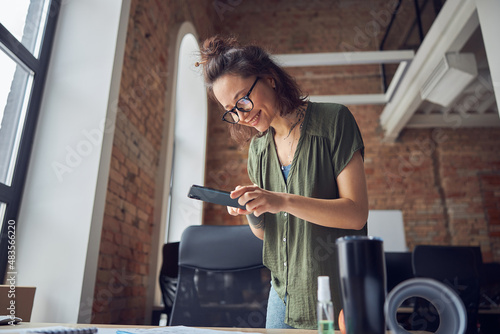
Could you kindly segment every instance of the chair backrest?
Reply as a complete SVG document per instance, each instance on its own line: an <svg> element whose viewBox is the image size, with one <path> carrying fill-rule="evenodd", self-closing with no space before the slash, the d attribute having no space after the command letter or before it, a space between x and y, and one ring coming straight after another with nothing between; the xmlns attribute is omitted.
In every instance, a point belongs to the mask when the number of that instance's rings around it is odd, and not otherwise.
<svg viewBox="0 0 500 334"><path fill-rule="evenodd" d="M385 257L387 285L387 292L389 292L397 285L405 280L413 278L412 256L412 252L385 252Z"/></svg>
<svg viewBox="0 0 500 334"><path fill-rule="evenodd" d="M178 272L179 244L179 242L173 242L171 243L167 243L163 245L162 254L162 265L159 277L159 284L161 289L163 302L164 302L164 311L167 315L167 319L170 319L174 300L177 288Z"/></svg>
<svg viewBox="0 0 500 334"><path fill-rule="evenodd" d="M446 284L452 288L461 298L466 308L468 317L467 328L467 333L477 331L477 315L480 292L480 286L479 282L482 263L482 255L479 247L455 246L442 246L420 245L415 247L413 254L413 269L416 277L424 277L433 278Z"/></svg>
<svg viewBox="0 0 500 334"><path fill-rule="evenodd" d="M247 225L239 226L216 226L203 225L188 227L182 235L179 250L179 271L177 291L169 325L177 325L211 327L265 327L265 320L270 282L270 271L262 265L262 241L255 237Z"/></svg>
<svg viewBox="0 0 500 334"><path fill-rule="evenodd" d="M480 285L481 289L480 298L480 303L478 307L488 309L492 308L497 309L500 301L500 263L494 262L488 263L483 263L482 269L480 273Z"/></svg>

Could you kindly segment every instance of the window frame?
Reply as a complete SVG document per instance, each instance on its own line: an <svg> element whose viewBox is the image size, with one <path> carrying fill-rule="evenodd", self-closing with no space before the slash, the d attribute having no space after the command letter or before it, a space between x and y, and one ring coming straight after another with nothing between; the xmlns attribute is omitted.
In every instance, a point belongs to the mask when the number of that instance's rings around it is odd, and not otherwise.
<svg viewBox="0 0 500 334"><path fill-rule="evenodd" d="M10 186L0 183L0 202L7 204L1 227L0 236L0 282L5 282L7 272L8 250L8 229L17 233L17 222L32 149L47 73L61 4L61 0L50 0L44 32L39 54L37 58L0 23L0 52L4 52L9 56L16 58L33 73L33 83L27 109L26 117L19 145L18 153L11 184Z"/></svg>

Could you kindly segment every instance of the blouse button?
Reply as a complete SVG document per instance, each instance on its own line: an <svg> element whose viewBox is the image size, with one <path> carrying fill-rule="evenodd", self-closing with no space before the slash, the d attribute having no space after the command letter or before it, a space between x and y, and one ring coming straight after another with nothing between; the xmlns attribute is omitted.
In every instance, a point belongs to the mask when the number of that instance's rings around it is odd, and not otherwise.
<svg viewBox="0 0 500 334"><path fill-rule="evenodd" d="M283 242L286 242L286 237L284 237L283 240Z"/></svg>
<svg viewBox="0 0 500 334"><path fill-rule="evenodd" d="M284 214L285 218L287 216L287 212L285 212Z"/></svg>
<svg viewBox="0 0 500 334"><path fill-rule="evenodd" d="M287 265L287 262L284 262L284 267L288 266Z"/></svg>

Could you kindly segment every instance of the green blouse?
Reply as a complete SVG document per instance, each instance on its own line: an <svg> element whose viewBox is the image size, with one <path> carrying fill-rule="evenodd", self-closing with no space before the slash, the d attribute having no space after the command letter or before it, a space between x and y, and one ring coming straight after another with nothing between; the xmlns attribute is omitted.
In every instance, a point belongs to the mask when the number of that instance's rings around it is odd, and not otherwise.
<svg viewBox="0 0 500 334"><path fill-rule="evenodd" d="M282 175L273 138L273 131L269 131L261 137L253 139L249 149L248 170L251 181L266 190L295 194L313 198L332 199L340 198L336 179L358 149L364 156L364 147L360 131L350 111L344 105L309 102L287 182ZM367 235L367 226L360 230L341 229L325 227L305 221L285 212L280 212L276 214L264 213L265 228L263 252L263 263L271 270L273 286L281 299L287 298L285 322L292 327L317 329L316 311L317 299L317 277L321 275L329 276L336 320L342 307L340 285L338 275L338 264L335 240L340 237L348 235Z"/></svg>

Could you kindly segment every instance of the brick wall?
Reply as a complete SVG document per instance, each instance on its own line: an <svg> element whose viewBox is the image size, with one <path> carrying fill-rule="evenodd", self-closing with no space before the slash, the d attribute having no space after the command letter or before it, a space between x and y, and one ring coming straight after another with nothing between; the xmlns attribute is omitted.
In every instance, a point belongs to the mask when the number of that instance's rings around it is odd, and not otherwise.
<svg viewBox="0 0 500 334"><path fill-rule="evenodd" d="M498 251L500 248L500 172L498 172L498 167L496 172L487 172L479 173L481 192L482 190L482 202L484 206L484 210L489 227L488 234L490 239L491 247L493 252L492 256L495 260L499 258Z"/></svg>

